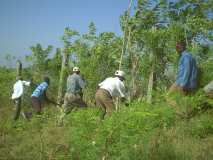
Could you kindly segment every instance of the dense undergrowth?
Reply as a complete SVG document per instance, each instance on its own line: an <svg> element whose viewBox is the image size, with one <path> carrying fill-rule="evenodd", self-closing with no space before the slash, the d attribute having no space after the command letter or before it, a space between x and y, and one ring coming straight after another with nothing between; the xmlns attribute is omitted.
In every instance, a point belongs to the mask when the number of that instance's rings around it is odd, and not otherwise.
<svg viewBox="0 0 213 160"><path fill-rule="evenodd" d="M10 100L12 88L16 78L16 70L8 67L0 67L0 160L128 160L213 160L212 150L213 146L213 101L207 98L202 92L202 88L212 80L213 74L212 56L213 50L212 39L212 0L202 1L169 1L161 1L151 8L153 0L142 1L138 0L136 5L130 17L126 11L120 16L120 23L123 36L117 36L112 32L97 32L95 24L91 22L86 33L80 33L76 30L66 27L62 37L63 47L53 50L54 46L43 47L40 43L30 46L31 54L25 57L30 65L22 70L24 80L32 79L35 85L40 83L44 75L48 75L52 81L48 91L48 98L56 100L59 86L65 91L65 83L59 83L60 78L65 80L70 69L75 65L81 68L81 73L87 81L87 86L84 91L84 99L91 106L86 109L73 111L65 117L63 126L58 126L58 120L61 114L56 107L45 105L42 115L33 117L30 121L22 118L15 122L12 120L13 110L13 105ZM138 100L130 103L129 107L121 106L120 110L103 121L99 120L99 109L93 106L95 91L99 83L107 77L112 76L120 63L126 74L125 84L129 96ZM187 40L187 50L191 52L197 61L199 69L199 91L194 95L183 97L177 95L169 97L174 106L169 103L166 93L169 87L175 80L176 65L178 56L175 52L175 42ZM27 111L32 110L30 99L33 88L25 88L22 108ZM152 104L145 104L145 99L152 94ZM120 57L124 50L123 61ZM62 62L66 63L64 70Z"/></svg>
<svg viewBox="0 0 213 160"><path fill-rule="evenodd" d="M144 160L209 160L213 159L213 155L212 151L213 145L213 110L212 112L213 101L205 96L200 89L195 95L183 97L177 96L172 97L176 102L176 108L167 104L166 97L168 95L158 94L155 95L153 104L146 104L143 100L140 102L134 101L127 107L122 105L119 111L108 117L102 122L99 118L100 112L98 108L92 106L82 110L75 110L65 117L63 126L58 126L57 122L60 116L60 112L56 107L45 104L42 116L35 116L29 121L21 117L16 123L11 119L14 111L12 103L9 103L10 91L14 78L14 72L1 70L2 75L8 74L0 77L1 81L0 110L0 159L5 160L64 160L68 159L79 160L94 160L98 159L119 160L135 160L139 159ZM30 99L31 88L26 88L26 95L24 96L23 107L27 111L31 110Z"/></svg>
<svg viewBox="0 0 213 160"><path fill-rule="evenodd" d="M76 110L65 117L63 126L58 126L57 121L59 114L58 109L52 106L44 108L44 113L40 116L34 116L29 122L21 117L16 123L11 120L12 110L9 106L1 108L0 125L0 159L6 159L10 160L21 159L33 160L38 159L55 159L59 160L70 159L89 160L100 159L119 160L117 159L128 160L135 160L139 159L146 160L169 160L174 159L181 160L185 159L189 160L194 159L213 159L213 155L212 151L213 145L213 112L209 101L210 108L204 111L201 109L203 105L208 105L199 101L201 103L195 102L190 104L197 108L189 111L196 113L189 117L180 116L176 114L176 110L163 102L151 105L146 104L142 102L132 102L129 107L122 106L120 111L116 112L111 116L106 118L103 122L99 120L99 109L94 107L90 107L86 109ZM186 115L190 112L185 108L189 104L180 106L182 115ZM188 97L188 101L192 101L192 97Z"/></svg>

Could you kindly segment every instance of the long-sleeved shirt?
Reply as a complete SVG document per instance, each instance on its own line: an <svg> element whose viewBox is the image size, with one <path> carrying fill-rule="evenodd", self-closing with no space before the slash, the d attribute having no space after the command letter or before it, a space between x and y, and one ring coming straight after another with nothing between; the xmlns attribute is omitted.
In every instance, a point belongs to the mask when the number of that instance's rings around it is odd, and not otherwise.
<svg viewBox="0 0 213 160"><path fill-rule="evenodd" d="M23 95L24 89L24 85L27 86L31 85L30 84L30 82L19 80L14 84L13 88L13 92L12 97L13 100L19 98Z"/></svg>
<svg viewBox="0 0 213 160"><path fill-rule="evenodd" d="M83 80L81 76L75 73L72 73L74 74L68 76L67 81L67 93L72 93L74 94L82 92L82 90L85 86L86 84L84 80Z"/></svg>
<svg viewBox="0 0 213 160"><path fill-rule="evenodd" d="M125 87L123 82L117 77L111 77L104 80L104 81L99 84L99 87L102 89L104 89L108 91L112 97L125 97Z"/></svg>
<svg viewBox="0 0 213 160"><path fill-rule="evenodd" d="M43 83L39 84L33 92L31 96L32 97L36 97L40 100L42 100L43 96L44 98L44 93L47 89L48 87L48 83L46 82L41 82Z"/></svg>
<svg viewBox="0 0 213 160"><path fill-rule="evenodd" d="M197 76L198 72L197 68L196 61L192 56L191 54L185 51L181 53L181 55L178 66L178 72L176 82L176 84L182 87L187 90L195 89L197 86Z"/></svg>

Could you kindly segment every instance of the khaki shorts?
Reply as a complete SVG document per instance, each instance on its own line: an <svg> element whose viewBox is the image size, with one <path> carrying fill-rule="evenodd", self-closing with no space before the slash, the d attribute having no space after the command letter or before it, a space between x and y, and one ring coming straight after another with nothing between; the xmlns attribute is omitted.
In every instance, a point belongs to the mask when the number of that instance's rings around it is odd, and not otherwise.
<svg viewBox="0 0 213 160"><path fill-rule="evenodd" d="M106 113L107 114L111 114L115 109L112 97L111 96L108 91L107 91L103 89L98 89L95 96L96 104L96 105L101 107L103 112L103 113L101 117L103 119Z"/></svg>
<svg viewBox="0 0 213 160"><path fill-rule="evenodd" d="M83 101L82 97L78 94L66 93L64 97L64 102L63 107L66 111L66 109L71 109L75 107L87 107L86 103Z"/></svg>

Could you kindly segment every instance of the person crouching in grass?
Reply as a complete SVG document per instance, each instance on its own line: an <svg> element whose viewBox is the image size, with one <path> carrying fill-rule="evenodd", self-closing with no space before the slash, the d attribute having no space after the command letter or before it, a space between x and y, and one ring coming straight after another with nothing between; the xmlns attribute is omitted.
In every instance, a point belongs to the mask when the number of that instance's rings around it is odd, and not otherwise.
<svg viewBox="0 0 213 160"><path fill-rule="evenodd" d="M47 100L46 101L55 105L57 105L56 102L55 102L51 100L47 97L46 92L50 84L50 80L49 77L45 76L44 79L45 80L36 87L36 88L33 92L31 96L32 106L34 110L36 113L37 114L41 114L42 106L42 104L43 100Z"/></svg>

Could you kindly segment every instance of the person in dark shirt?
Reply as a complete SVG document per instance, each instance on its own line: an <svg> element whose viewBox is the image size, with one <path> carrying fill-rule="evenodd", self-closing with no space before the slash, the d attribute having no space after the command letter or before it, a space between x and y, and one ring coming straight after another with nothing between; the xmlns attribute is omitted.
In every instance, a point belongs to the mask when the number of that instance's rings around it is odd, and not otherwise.
<svg viewBox="0 0 213 160"><path fill-rule="evenodd" d="M84 88L86 84L82 77L81 77L80 73L80 69L78 67L74 67L73 70L73 74L69 75L67 79L67 89L64 98L64 105L63 103L62 107L66 113L70 112L74 107L85 107L87 106L83 99L82 95L83 95L82 89Z"/></svg>

